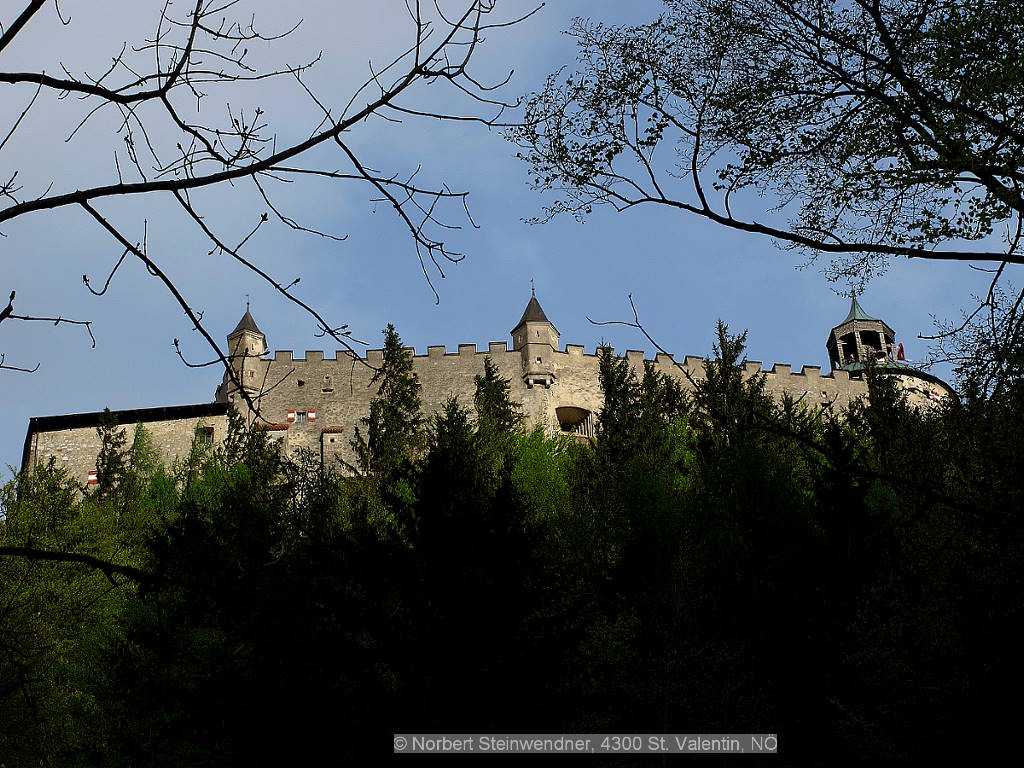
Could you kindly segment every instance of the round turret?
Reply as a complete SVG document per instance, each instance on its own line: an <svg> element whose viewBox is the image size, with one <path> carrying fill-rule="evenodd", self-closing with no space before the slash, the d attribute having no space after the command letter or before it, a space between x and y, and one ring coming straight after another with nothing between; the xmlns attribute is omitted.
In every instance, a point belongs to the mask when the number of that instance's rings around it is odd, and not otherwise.
<svg viewBox="0 0 1024 768"><path fill-rule="evenodd" d="M555 380L553 353L558 350L559 334L556 328L547 318L535 295L535 291L531 290L531 297L518 324L512 329L513 349L521 352L523 369L523 379L529 388L539 383L548 388Z"/></svg>
<svg viewBox="0 0 1024 768"><path fill-rule="evenodd" d="M832 371L841 370L849 372L852 378L862 378L867 366L872 366L880 372L896 377L898 384L913 405L921 407L933 407L947 397L955 395L951 387L937 377L916 367L906 360L902 343L897 344L895 331L885 322L868 314L862 307L853 293L849 312L844 320L831 330L827 345Z"/></svg>
<svg viewBox="0 0 1024 768"><path fill-rule="evenodd" d="M241 383L243 388L250 393L256 392L262 384L257 375L255 362L267 352L266 337L256 324L247 304L246 311L233 331L227 336L229 361L236 380ZM238 387L226 371L225 376L218 395L227 395Z"/></svg>

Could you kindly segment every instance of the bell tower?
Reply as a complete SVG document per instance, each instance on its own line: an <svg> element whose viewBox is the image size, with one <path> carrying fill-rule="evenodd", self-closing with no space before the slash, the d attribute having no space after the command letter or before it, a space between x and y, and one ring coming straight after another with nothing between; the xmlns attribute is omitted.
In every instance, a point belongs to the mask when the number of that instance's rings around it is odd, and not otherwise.
<svg viewBox="0 0 1024 768"><path fill-rule="evenodd" d="M513 349L520 352L522 360L523 379L529 388L539 384L549 388L555 380L553 356L559 345L559 333L553 324L548 320L531 287L531 297L518 324L512 329Z"/></svg>
<svg viewBox="0 0 1024 768"><path fill-rule="evenodd" d="M856 292L852 292L849 314L843 321L831 330L827 343L827 347L832 370L858 370L870 362L880 365L886 365L896 361L895 332L887 323L866 313L858 302Z"/></svg>

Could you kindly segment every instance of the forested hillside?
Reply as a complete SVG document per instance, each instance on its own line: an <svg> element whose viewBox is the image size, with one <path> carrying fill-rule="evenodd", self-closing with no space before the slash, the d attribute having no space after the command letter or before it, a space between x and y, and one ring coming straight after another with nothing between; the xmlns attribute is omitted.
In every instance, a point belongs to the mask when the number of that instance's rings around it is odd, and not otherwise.
<svg viewBox="0 0 1024 768"><path fill-rule="evenodd" d="M319 457L282 458L270 433L235 422L227 443L215 450L199 446L175 467L160 467L141 427L132 446L106 424L99 487L85 495L61 472L44 465L6 485L0 503L0 761L4 766L237 766L298 764L315 755L388 756L394 732L693 733L776 732L785 763L911 762L986 746L982 738L1010 722L1021 676L1022 552L1024 382L1017 380L994 394L965 384L963 398L927 415L910 408L884 376L870 375L870 400L832 417L766 396L760 380L741 378L744 339L720 325L707 373L692 395L650 368L640 377L605 350L600 375L606 398L595 440L525 433L505 383L488 364L472 402L452 402L431 421L420 414L418 387L396 332L388 328L378 396L354 440L357 465L320 467Z"/></svg>

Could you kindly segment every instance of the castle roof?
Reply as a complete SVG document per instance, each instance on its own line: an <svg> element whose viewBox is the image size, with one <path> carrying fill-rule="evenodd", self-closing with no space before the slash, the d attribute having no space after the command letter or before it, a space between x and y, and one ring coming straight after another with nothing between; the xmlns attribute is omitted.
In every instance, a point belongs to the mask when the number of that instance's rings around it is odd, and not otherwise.
<svg viewBox="0 0 1024 768"><path fill-rule="evenodd" d="M871 316L862 308L858 301L855 293L852 294L850 310L847 316L840 325L856 320L861 321L871 321L880 322L879 319Z"/></svg>
<svg viewBox="0 0 1024 768"><path fill-rule="evenodd" d="M528 303L520 320L512 330L512 333L525 324L529 322L540 322L547 323L555 327L547 317L534 294Z"/></svg>
<svg viewBox="0 0 1024 768"><path fill-rule="evenodd" d="M228 336L232 336L242 331L248 331L256 334L263 335L247 307L246 311L236 327Z"/></svg>

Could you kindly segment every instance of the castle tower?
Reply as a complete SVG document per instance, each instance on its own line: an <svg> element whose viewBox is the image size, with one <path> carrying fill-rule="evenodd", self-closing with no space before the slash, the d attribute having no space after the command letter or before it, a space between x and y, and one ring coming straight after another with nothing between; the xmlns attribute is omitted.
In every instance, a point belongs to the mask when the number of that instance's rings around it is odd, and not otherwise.
<svg viewBox="0 0 1024 768"><path fill-rule="evenodd" d="M907 361L899 359L895 342L895 332L887 323L866 313L860 305L854 293L851 302L850 311L844 320L831 331L827 344L832 370L846 370L854 378L861 378L866 364L873 361L879 373L895 378L898 387L904 391L909 402L916 407L931 408L942 402L945 398L955 395L951 387L933 374L919 369Z"/></svg>
<svg viewBox="0 0 1024 768"><path fill-rule="evenodd" d="M255 362L267 352L266 337L258 327L247 306L245 313L233 331L227 336L229 355L232 369L246 391L252 393L257 392L262 384L262 377L257 375ZM236 387L225 372L225 377L222 387L225 392L229 392Z"/></svg>
<svg viewBox="0 0 1024 768"><path fill-rule="evenodd" d="M895 331L883 321L866 313L860 305L854 292L852 296L849 313L843 321L831 330L827 343L827 347L832 370L860 370L868 360L880 365L886 365L896 360Z"/></svg>
<svg viewBox="0 0 1024 768"><path fill-rule="evenodd" d="M531 297L518 324L512 329L513 349L520 352L522 359L523 378L529 388L537 383L549 388L555 379L553 356L559 345L559 333L553 324L549 321L535 296L535 292L531 288Z"/></svg>

